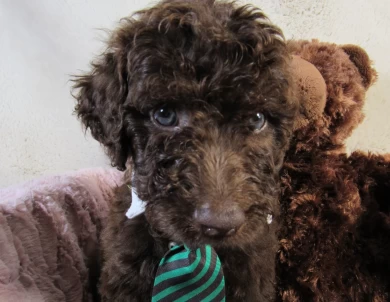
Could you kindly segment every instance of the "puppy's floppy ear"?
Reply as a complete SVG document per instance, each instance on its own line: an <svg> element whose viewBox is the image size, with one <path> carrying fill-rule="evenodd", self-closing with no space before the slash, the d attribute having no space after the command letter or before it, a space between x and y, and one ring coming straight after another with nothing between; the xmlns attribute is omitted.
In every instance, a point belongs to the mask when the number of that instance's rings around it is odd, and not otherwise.
<svg viewBox="0 0 390 302"><path fill-rule="evenodd" d="M76 76L73 80L75 83L72 93L76 100L75 112L81 120L86 129L90 128L92 136L104 146L113 166L119 169L125 169L126 161L129 155L129 144L126 132L124 103L127 95L127 86L126 57L122 47L115 47L111 41L105 53L97 60L92 63L90 72L81 76Z"/></svg>

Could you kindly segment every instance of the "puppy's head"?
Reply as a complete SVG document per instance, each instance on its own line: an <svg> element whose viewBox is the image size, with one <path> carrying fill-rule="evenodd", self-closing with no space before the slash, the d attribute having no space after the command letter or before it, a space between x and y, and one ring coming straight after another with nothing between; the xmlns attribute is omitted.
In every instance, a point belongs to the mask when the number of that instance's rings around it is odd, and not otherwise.
<svg viewBox="0 0 390 302"><path fill-rule="evenodd" d="M267 215L278 216L278 175L288 143L297 106L291 96L289 88L288 57L282 34L279 29L271 24L261 11L250 6L238 7L234 4L205 0L192 1L166 1L123 20L119 28L113 32L106 51L93 63L91 72L76 79L76 112L93 136L104 145L114 165L124 170L127 162L131 162L134 175L133 185L141 199L147 202L146 216L154 231L171 240L192 245L209 243L220 246L249 244L265 237L268 231Z"/></svg>

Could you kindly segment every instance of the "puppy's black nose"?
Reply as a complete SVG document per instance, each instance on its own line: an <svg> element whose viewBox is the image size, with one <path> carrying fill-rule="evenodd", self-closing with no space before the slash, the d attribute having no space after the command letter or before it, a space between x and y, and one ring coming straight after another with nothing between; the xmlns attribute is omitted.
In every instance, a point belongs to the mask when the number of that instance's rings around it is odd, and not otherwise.
<svg viewBox="0 0 390 302"><path fill-rule="evenodd" d="M242 210L238 206L234 205L230 205L220 209L216 210L208 206L203 206L195 210L194 215L195 221L201 225L203 233L207 236L214 237L224 236L228 236L233 235L244 222L245 220L245 216Z"/></svg>

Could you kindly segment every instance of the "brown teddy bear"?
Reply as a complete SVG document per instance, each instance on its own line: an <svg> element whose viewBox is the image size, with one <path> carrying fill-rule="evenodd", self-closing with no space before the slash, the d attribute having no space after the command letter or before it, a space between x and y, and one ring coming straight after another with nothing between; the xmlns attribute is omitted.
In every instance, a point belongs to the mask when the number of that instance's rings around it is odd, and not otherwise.
<svg viewBox="0 0 390 302"><path fill-rule="evenodd" d="M376 74L365 51L354 45L341 46L315 41L289 41L289 48L294 57L293 66L297 75L298 94L302 101L299 120L295 125L295 136L287 156L282 174L282 196L281 201L283 222L280 237L281 245L277 261L279 294L278 301L390 301L390 156L366 154L357 151L348 156L345 152L345 140L363 119L362 107L365 99L365 91L376 81Z"/></svg>

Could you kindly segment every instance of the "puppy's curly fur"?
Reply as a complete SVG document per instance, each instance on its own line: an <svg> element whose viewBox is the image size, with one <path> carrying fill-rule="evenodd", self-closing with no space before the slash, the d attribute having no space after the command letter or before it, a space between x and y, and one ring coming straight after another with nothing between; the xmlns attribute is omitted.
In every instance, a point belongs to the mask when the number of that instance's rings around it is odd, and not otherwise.
<svg viewBox="0 0 390 302"><path fill-rule="evenodd" d="M268 301L274 299L275 255L277 248L279 173L290 138L297 105L290 89L288 55L282 32L271 23L261 11L251 6L240 7L235 4L210 0L186 1L165 1L122 20L121 25L113 32L106 51L92 65L92 70L87 74L76 78L76 112L95 138L105 146L113 165L121 169L128 169L127 180L146 203L146 212L129 221L124 215L131 202L131 194L126 186L119 189L103 236L104 262L101 281L101 294L104 301L150 301L156 268L170 241L181 242L193 247L207 243L214 246L223 264L228 301ZM244 213L245 221L233 236L220 238L206 237L194 216L194 212L205 205L229 218L229 210L238 209ZM164 127L154 120L155 111L167 106L174 109L179 121L175 127ZM256 113L264 114L267 124L259 130L255 128ZM272 214L275 218L271 225L266 224L267 214Z"/></svg>

